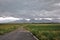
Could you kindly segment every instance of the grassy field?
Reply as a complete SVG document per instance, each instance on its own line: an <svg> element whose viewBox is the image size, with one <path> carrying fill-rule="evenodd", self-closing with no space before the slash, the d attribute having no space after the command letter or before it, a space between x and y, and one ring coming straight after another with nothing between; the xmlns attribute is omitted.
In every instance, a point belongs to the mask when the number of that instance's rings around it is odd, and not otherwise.
<svg viewBox="0 0 60 40"><path fill-rule="evenodd" d="M18 28L19 28L20 25L16 24L0 24L0 35L2 35L6 33L10 32Z"/></svg>
<svg viewBox="0 0 60 40"><path fill-rule="evenodd" d="M24 26L26 27L25 28L31 32L40 40L60 40L60 24L28 24Z"/></svg>
<svg viewBox="0 0 60 40"><path fill-rule="evenodd" d="M6 33L10 32L18 28L23 26L25 29L31 31L29 32L33 32L31 33L36 36L39 40L60 40L60 24L0 24L0 35L2 35Z"/></svg>

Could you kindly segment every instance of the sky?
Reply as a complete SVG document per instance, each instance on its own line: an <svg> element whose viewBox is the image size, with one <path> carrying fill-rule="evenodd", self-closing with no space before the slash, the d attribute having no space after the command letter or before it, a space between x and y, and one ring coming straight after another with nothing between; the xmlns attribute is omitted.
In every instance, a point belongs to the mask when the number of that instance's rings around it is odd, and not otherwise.
<svg viewBox="0 0 60 40"><path fill-rule="evenodd" d="M11 17L24 18L60 18L60 0L0 0L0 17Z"/></svg>
<svg viewBox="0 0 60 40"><path fill-rule="evenodd" d="M5 23L12 22L17 20L21 20L19 18L9 17L7 17L3 18L5 17L0 17L0 23Z"/></svg>

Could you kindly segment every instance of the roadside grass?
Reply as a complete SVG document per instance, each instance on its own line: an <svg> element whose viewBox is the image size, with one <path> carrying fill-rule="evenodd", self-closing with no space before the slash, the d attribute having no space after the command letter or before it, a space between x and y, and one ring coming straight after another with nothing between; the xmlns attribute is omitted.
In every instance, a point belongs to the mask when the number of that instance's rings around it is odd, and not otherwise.
<svg viewBox="0 0 60 40"><path fill-rule="evenodd" d="M8 33L18 28L23 27L27 30L30 30L28 31L32 32L32 34L36 36L39 40L60 40L60 24L30 24L26 23L28 24L22 23L24 24L0 24L0 35L4 35L2 34Z"/></svg>
<svg viewBox="0 0 60 40"><path fill-rule="evenodd" d="M34 35L40 40L60 40L60 24L29 24L25 26L26 29L33 33L33 35Z"/></svg>
<svg viewBox="0 0 60 40"><path fill-rule="evenodd" d="M20 25L16 24L0 24L0 35L2 35L6 33L10 32L20 27Z"/></svg>

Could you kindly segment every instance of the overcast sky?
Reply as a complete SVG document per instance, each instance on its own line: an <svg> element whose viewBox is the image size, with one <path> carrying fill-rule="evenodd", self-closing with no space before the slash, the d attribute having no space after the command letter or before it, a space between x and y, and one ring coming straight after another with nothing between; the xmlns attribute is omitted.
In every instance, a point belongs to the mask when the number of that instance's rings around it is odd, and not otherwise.
<svg viewBox="0 0 60 40"><path fill-rule="evenodd" d="M0 17L0 23L5 23L14 21L19 20L21 20L19 18L9 17L4 17L6 18Z"/></svg>
<svg viewBox="0 0 60 40"><path fill-rule="evenodd" d="M10 17L8 16L13 17L26 18L41 18L39 17L44 18L50 18L48 17L53 18L60 18L60 0L0 0L0 16L3 17Z"/></svg>

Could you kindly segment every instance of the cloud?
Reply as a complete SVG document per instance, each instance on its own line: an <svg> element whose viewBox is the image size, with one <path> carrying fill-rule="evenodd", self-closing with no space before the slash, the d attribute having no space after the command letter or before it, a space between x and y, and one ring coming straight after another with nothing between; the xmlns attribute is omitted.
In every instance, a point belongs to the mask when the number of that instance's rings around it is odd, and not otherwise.
<svg viewBox="0 0 60 40"><path fill-rule="evenodd" d="M46 17L47 18L47 17L52 17L52 18L55 18L55 17L57 18L57 17L60 17L59 15L60 15L60 11L59 11L60 10L60 7L58 7L60 5L60 0L0 0L0 15L2 18L3 16L8 16L9 17L9 16L13 16L13 17L19 17L19 18L40 18L41 16L42 18ZM57 6L54 6L54 5L57 5ZM55 12L56 9L56 12ZM53 5L53 4L55 4Z"/></svg>
<svg viewBox="0 0 60 40"><path fill-rule="evenodd" d="M21 20L19 18L11 17L0 17L0 23L5 23L14 21L19 20Z"/></svg>
<svg viewBox="0 0 60 40"><path fill-rule="evenodd" d="M56 4L52 4L55 6L60 6L60 3L54 3Z"/></svg>
<svg viewBox="0 0 60 40"><path fill-rule="evenodd" d="M53 18L42 18L48 20L53 20Z"/></svg>
<svg viewBox="0 0 60 40"><path fill-rule="evenodd" d="M42 19L47 20L53 20L55 18L35 18L35 20L44 20Z"/></svg>
<svg viewBox="0 0 60 40"><path fill-rule="evenodd" d="M60 10L55 10L49 11L45 10L41 10L40 12L40 16L38 13L39 16L47 18L49 17L52 18L59 18L60 16Z"/></svg>
<svg viewBox="0 0 60 40"><path fill-rule="evenodd" d="M31 19L29 19L25 18L25 20L29 22Z"/></svg>
<svg viewBox="0 0 60 40"><path fill-rule="evenodd" d="M44 18L33 18L36 20L42 20Z"/></svg>

